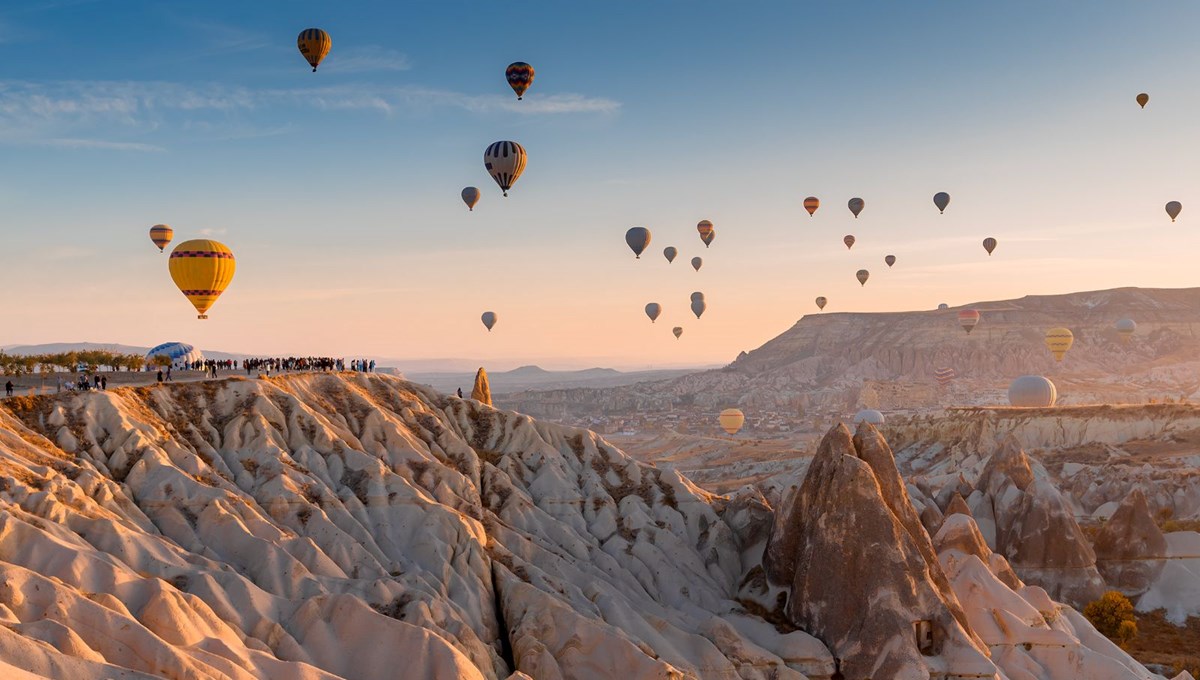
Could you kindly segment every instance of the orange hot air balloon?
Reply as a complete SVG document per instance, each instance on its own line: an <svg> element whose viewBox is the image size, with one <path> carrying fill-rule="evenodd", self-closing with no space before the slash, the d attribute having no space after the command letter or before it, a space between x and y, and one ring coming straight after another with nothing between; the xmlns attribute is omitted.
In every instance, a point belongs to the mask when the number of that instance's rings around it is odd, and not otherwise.
<svg viewBox="0 0 1200 680"><path fill-rule="evenodd" d="M174 232L170 226L163 224L156 224L149 231L150 240L163 252L165 248L173 239Z"/></svg>
<svg viewBox="0 0 1200 680"><path fill-rule="evenodd" d="M708 248L715 237L715 229L713 223L708 220L702 220L697 225L697 229L701 239Z"/></svg>
<svg viewBox="0 0 1200 680"><path fill-rule="evenodd" d="M810 196L804 199L803 206L808 213L813 216L819 207L820 203L818 198Z"/></svg>
<svg viewBox="0 0 1200 680"><path fill-rule="evenodd" d="M506 68L505 76L508 83L513 90L517 95L517 99L521 100L527 89L532 85L535 74L534 68L526 62L514 62Z"/></svg>
<svg viewBox="0 0 1200 680"><path fill-rule="evenodd" d="M236 268L234 255L227 246L216 241L207 239L196 239L179 244L169 257L169 271L174 282L193 305L198 313L198 319L207 319L207 312L232 281Z"/></svg>
<svg viewBox="0 0 1200 680"><path fill-rule="evenodd" d="M721 412L718 419L721 427L726 432L731 435L737 434L744 424L745 416L741 410L734 408L730 408Z"/></svg>
<svg viewBox="0 0 1200 680"><path fill-rule="evenodd" d="M958 320L961 327L969 334L981 319L981 312L972 309L961 310L958 314Z"/></svg>
<svg viewBox="0 0 1200 680"><path fill-rule="evenodd" d="M329 35L323 30L316 28L302 30L297 39L298 49L311 66L314 73L319 65L331 49L331 40Z"/></svg>

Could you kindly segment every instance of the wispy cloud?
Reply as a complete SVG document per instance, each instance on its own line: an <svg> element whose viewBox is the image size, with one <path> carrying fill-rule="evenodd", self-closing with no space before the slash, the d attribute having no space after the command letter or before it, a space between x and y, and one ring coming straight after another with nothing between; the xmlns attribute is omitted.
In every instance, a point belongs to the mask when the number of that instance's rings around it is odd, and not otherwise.
<svg viewBox="0 0 1200 680"><path fill-rule="evenodd" d="M333 69L340 73L350 73L374 71L405 71L411 69L411 63L407 56L395 50L373 45L366 45L340 49L332 53L327 60L327 69Z"/></svg>
<svg viewBox="0 0 1200 680"><path fill-rule="evenodd" d="M204 236L221 236L227 233L227 228L203 228L198 231L198 233Z"/></svg>
<svg viewBox="0 0 1200 680"><path fill-rule="evenodd" d="M164 147L155 145L135 142L126 142L97 139L75 138L52 138L43 140L35 140L30 143L37 145L73 149L93 149L123 151L156 152L166 151Z"/></svg>

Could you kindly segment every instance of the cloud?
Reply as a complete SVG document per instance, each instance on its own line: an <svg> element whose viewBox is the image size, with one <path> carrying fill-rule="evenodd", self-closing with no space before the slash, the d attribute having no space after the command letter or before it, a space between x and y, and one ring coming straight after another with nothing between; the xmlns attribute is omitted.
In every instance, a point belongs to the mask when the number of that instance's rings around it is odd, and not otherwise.
<svg viewBox="0 0 1200 680"><path fill-rule="evenodd" d="M411 69L411 64L407 56L397 51L379 46L373 45L367 45L336 50L326 60L326 70L334 70L340 73L353 73L373 71L405 71Z"/></svg>
<svg viewBox="0 0 1200 680"><path fill-rule="evenodd" d="M163 152L166 148L156 145L133 142L124 142L94 139L70 138L53 138L42 140L35 140L29 143L36 145L72 149L91 149L148 152Z"/></svg>
<svg viewBox="0 0 1200 680"><path fill-rule="evenodd" d="M227 233L227 228L205 228L198 230L198 234L205 236L221 236Z"/></svg>

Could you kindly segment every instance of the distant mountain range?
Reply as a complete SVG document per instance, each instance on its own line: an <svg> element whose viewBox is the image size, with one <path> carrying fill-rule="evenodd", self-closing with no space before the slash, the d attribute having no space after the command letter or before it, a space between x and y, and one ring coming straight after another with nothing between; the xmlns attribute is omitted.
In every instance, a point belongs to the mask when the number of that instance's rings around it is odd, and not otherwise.
<svg viewBox="0 0 1200 680"><path fill-rule="evenodd" d="M624 372L609 368L594 368L581 370L553 371L536 366L523 366L509 371L489 372L489 382L493 393L500 394L537 390L620 387L646 381L667 380L691 373L697 369L652 370ZM405 373L406 377L413 382L429 385L440 391L451 392L461 387L468 394L474 382L475 370L465 372L447 372Z"/></svg>

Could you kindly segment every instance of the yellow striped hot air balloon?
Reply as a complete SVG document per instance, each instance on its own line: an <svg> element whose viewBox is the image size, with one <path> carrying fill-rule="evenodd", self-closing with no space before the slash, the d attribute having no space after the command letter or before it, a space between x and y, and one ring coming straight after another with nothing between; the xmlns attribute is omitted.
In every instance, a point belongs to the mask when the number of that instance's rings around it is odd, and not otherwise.
<svg viewBox="0 0 1200 680"><path fill-rule="evenodd" d="M169 260L169 271L174 282L197 310L199 319L207 319L207 312L232 281L236 267L234 255L228 247L216 241L207 239L196 239L179 244L173 251Z"/></svg>
<svg viewBox="0 0 1200 680"><path fill-rule="evenodd" d="M329 34L319 28L309 28L300 32L297 41L298 49L311 66L313 72L317 72L317 67L329 52L331 48L331 40Z"/></svg>
<svg viewBox="0 0 1200 680"><path fill-rule="evenodd" d="M718 418L720 425L724 431L731 435L737 434L743 426L745 418L741 410L734 408L730 408L722 411Z"/></svg>
<svg viewBox="0 0 1200 680"><path fill-rule="evenodd" d="M1063 358L1073 345L1073 334L1068 328L1051 328L1046 332L1045 339L1045 345L1054 356L1057 362L1061 362Z"/></svg>
<svg viewBox="0 0 1200 680"><path fill-rule="evenodd" d="M157 224L150 228L149 233L150 238L155 245L163 252L165 248L173 239L174 232L170 226L163 224Z"/></svg>

